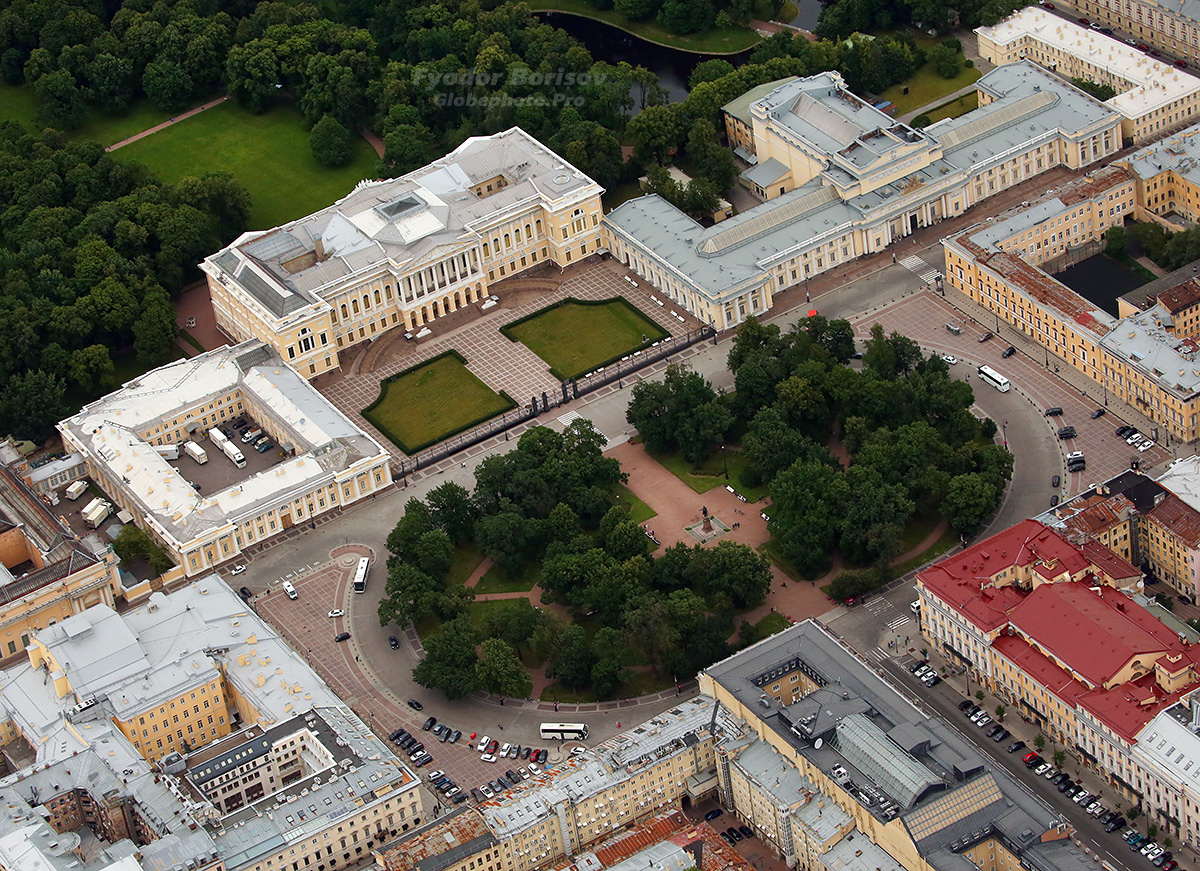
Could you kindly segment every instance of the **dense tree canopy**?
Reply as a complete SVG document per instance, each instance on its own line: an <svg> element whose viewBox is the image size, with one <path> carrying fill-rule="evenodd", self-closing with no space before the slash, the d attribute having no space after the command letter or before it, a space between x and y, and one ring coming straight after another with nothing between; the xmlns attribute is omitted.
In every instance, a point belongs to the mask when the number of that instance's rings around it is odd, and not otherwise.
<svg viewBox="0 0 1200 871"><path fill-rule="evenodd" d="M142 170L114 160L95 142L70 142L56 133L32 135L12 121L0 126L0 245L5 251L5 267L0 272L0 328L6 336L0 347L0 430L35 439L47 437L61 412L64 390L75 388L87 395L107 385L106 376L113 371L113 355L133 350L145 367L162 363L173 353L176 329L171 297L194 272L194 264L244 229L250 205L244 190L228 175L214 174L169 185L156 180Z"/></svg>
<svg viewBox="0 0 1200 871"><path fill-rule="evenodd" d="M589 688L602 698L615 692L638 661L682 679L726 654L732 612L760 606L770 591L772 576L767 560L748 546L725 542L709 547L677 545L654 559L646 533L613 498L613 487L625 479L616 460L602 456L604 439L588 421L579 419L560 433L540 427L527 430L510 453L489 457L476 468L474 494L448 483L431 492L426 501L410 500L388 539L389 576L378 614L383 625L436 618L449 621L426 650L433 663L423 664L418 680L457 694L477 687L506 695L525 696L525 673L515 650L523 649L548 662L548 674L570 690ZM569 625L549 611L526 607L521 599L502 609L487 608L469 637L474 660L466 655L466 640L442 638L450 625L460 626L473 596L468 588L445 581L453 558L451 539L463 545L472 541L506 576L515 577L540 564L539 584L545 602L561 602L578 622ZM656 639L646 640L644 619L652 619L661 631Z"/></svg>
<svg viewBox="0 0 1200 871"><path fill-rule="evenodd" d="M802 321L787 334L751 319L741 327L727 359L738 389L731 407L747 427L742 446L752 463L749 484L768 483L772 500L770 530L782 554L806 574L817 575L829 568L832 550L839 549L850 562L883 568L902 551L906 525L912 517L941 513L960 534L973 533L999 503L1012 472L1012 456L1004 449L983 439L981 423L968 411L974 399L970 386L951 377L946 363L937 355L926 358L913 340L875 326L865 347L861 372L843 365L854 351L848 323L815 317ZM881 579L875 575L847 574L846 588ZM826 445L840 443L839 460Z"/></svg>

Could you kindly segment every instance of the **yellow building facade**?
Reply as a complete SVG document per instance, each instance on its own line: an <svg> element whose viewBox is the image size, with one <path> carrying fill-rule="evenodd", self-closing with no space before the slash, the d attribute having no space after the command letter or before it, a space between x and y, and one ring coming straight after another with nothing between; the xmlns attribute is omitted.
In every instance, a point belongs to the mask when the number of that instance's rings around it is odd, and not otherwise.
<svg viewBox="0 0 1200 871"><path fill-rule="evenodd" d="M564 267L599 252L602 188L517 127L492 136L471 138L442 159L398 179L362 182L346 197L326 209L273 230L249 233L202 262L219 327L238 342L255 338L275 348L283 359L309 379L339 367L338 353L395 329L417 334L432 321L486 300L491 284L541 265Z"/></svg>

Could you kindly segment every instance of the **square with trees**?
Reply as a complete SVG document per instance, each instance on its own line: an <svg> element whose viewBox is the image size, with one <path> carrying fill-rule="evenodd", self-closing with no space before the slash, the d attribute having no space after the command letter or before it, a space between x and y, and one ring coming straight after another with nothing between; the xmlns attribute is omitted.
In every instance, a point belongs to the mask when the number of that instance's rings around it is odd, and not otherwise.
<svg viewBox="0 0 1200 871"><path fill-rule="evenodd" d="M625 299L617 298L593 302L569 298L502 327L500 332L511 340L521 342L549 365L551 373L560 380L575 378L616 361L640 348L658 341L671 335Z"/></svg>
<svg viewBox="0 0 1200 871"><path fill-rule="evenodd" d="M456 351L450 351L391 376L382 382L379 397L362 412L363 416L408 455L441 441L515 407L516 403L504 392L496 393L466 368L465 361Z"/></svg>

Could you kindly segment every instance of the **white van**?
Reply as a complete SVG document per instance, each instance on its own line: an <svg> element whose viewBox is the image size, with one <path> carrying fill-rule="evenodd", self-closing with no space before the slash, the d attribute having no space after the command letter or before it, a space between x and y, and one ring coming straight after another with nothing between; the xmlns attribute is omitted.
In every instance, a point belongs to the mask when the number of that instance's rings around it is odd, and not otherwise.
<svg viewBox="0 0 1200 871"><path fill-rule="evenodd" d="M290 599L295 600L298 598L298 594L295 588L290 581L283 581L282 588L285 593Z"/></svg>

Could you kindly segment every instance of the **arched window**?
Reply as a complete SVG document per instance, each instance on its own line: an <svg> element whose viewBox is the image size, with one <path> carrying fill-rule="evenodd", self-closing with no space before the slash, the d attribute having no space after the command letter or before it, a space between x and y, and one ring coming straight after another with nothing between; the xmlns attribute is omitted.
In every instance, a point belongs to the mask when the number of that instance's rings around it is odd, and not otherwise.
<svg viewBox="0 0 1200 871"><path fill-rule="evenodd" d="M483 245L483 253L484 257L490 257L490 245L486 241Z"/></svg>
<svg viewBox="0 0 1200 871"><path fill-rule="evenodd" d="M362 298L363 311L369 310L370 306L370 300L368 295L364 294Z"/></svg>
<svg viewBox="0 0 1200 871"><path fill-rule="evenodd" d="M315 337L311 329L306 327L301 329L298 335L298 345L302 353L312 351L315 346Z"/></svg>
<svg viewBox="0 0 1200 871"><path fill-rule="evenodd" d="M343 303L340 308L341 310L341 315L344 320L349 317L348 309L345 303Z"/></svg>
<svg viewBox="0 0 1200 871"><path fill-rule="evenodd" d="M504 235L504 244L505 250L511 249L511 241L510 234L506 233Z"/></svg>
<svg viewBox="0 0 1200 871"><path fill-rule="evenodd" d="M379 305L382 303L381 292L377 288L374 292L375 305Z"/></svg>
<svg viewBox="0 0 1200 871"><path fill-rule="evenodd" d="M357 299L351 301L352 310L355 315L360 314L359 304Z"/></svg>

